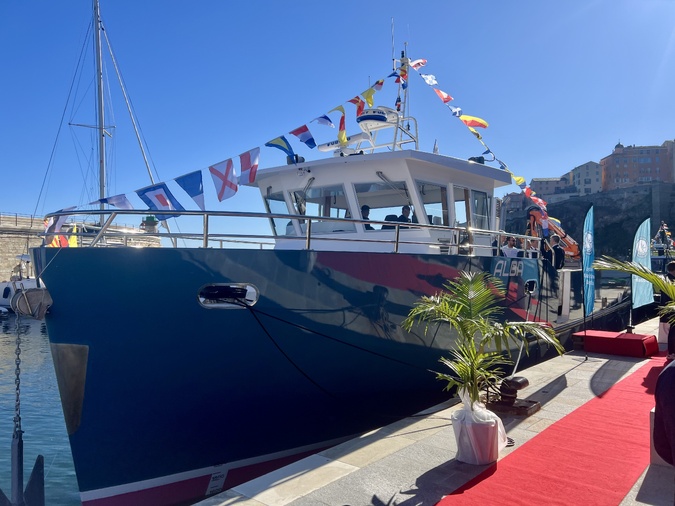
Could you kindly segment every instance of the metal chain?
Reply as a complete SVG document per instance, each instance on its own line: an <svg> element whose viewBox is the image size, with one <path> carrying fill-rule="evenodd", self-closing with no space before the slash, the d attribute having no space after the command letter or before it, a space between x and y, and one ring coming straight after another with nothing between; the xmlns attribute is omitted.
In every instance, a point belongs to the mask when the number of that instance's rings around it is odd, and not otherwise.
<svg viewBox="0 0 675 506"><path fill-rule="evenodd" d="M20 320L20 316L17 312L16 319L16 348L15 353L16 357L15 362L16 366L15 371L15 415L13 420L14 422L14 432L15 436L21 432L20 396L20 386L21 344Z"/></svg>

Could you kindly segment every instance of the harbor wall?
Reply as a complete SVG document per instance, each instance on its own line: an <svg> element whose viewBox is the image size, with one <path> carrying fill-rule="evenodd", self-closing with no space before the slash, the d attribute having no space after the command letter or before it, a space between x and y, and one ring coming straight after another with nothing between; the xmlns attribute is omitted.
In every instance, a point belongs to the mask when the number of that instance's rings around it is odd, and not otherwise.
<svg viewBox="0 0 675 506"><path fill-rule="evenodd" d="M14 214L0 214L0 281L9 281L13 267L17 265L19 261L16 256L29 253L29 248L39 246L42 242L42 238L37 235L44 231L44 226L42 217L37 217ZM33 275L32 265L29 264L29 273L32 278Z"/></svg>

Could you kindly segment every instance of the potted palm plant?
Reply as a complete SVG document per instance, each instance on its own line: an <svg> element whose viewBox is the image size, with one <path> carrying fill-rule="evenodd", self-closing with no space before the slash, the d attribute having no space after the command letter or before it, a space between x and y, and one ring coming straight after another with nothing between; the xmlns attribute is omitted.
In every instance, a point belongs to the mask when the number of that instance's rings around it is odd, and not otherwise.
<svg viewBox="0 0 675 506"><path fill-rule="evenodd" d="M498 416L485 408L482 396L484 388L497 382L505 375L502 366L510 363L511 349L523 345L524 351L528 352L528 335L550 344L560 355L564 350L551 327L545 323L522 321L513 322L503 321L503 308L500 304L504 297L504 290L501 281L487 273L461 272L458 278L447 282L444 291L432 296L423 296L415 305L403 323L403 327L410 331L415 325L422 325L425 333L433 326L445 324L450 332L454 332L455 340L449 356L439 360L450 369L450 373L436 372L437 379L445 381L445 390L456 389L463 403L463 409L453 412L452 419L458 450L456 459L473 464L486 464L496 461L500 450L506 445L506 434L502 423Z"/></svg>

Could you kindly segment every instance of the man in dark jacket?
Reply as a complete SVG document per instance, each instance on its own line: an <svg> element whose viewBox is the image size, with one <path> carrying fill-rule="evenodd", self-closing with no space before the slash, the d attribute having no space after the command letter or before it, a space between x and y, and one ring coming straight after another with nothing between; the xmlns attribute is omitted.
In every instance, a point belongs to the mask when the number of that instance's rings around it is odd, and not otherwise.
<svg viewBox="0 0 675 506"><path fill-rule="evenodd" d="M552 262L556 270L563 269L565 262L565 253L564 249L560 245L560 237L555 234L551 236Z"/></svg>

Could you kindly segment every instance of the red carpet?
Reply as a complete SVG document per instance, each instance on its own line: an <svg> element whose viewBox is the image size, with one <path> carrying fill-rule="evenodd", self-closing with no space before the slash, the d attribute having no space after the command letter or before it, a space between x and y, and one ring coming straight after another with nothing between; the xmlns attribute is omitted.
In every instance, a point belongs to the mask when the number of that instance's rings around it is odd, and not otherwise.
<svg viewBox="0 0 675 506"><path fill-rule="evenodd" d="M648 363L612 387L601 396L593 399L552 425L473 479L440 501L437 506L493 504L526 505L619 505L649 464L650 454L649 414L654 405L653 394L657 378L665 362L665 357L653 357Z"/></svg>

